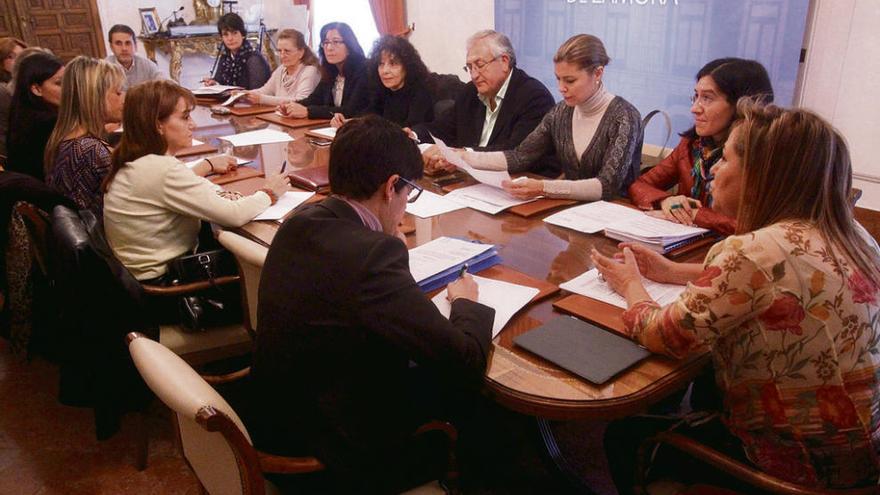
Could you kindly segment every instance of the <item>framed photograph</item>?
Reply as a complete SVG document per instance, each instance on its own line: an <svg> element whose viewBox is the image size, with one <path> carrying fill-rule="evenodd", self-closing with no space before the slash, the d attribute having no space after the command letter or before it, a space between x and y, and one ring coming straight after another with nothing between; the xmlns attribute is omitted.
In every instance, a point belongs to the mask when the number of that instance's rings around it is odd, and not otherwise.
<svg viewBox="0 0 880 495"><path fill-rule="evenodd" d="M150 8L140 8L139 10L142 21L142 31L146 34L155 34L159 32L160 28L160 21L155 7Z"/></svg>

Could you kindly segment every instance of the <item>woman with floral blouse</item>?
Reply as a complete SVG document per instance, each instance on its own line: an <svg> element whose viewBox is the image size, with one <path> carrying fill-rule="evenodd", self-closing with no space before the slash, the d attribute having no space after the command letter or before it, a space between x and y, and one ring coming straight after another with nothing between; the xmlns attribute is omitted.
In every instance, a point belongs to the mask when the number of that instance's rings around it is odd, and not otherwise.
<svg viewBox="0 0 880 495"><path fill-rule="evenodd" d="M708 346L714 362L717 386L723 398L722 418L749 461L768 474L805 486L839 488L877 485L880 468L880 348L880 248L856 221L848 199L852 178L850 158L844 140L827 122L806 110L759 106L749 101L739 101L740 118L725 145L722 162L716 166L713 190L717 210L737 218L737 234L712 247L703 265L676 264L637 246L626 245L615 261L594 251L592 259L611 287L626 298L625 327L631 337L654 352L680 358ZM662 308L650 298L641 283L641 275L657 281L688 284L678 301ZM618 469L614 475L622 494L632 489ZM606 435L606 446L614 442Z"/></svg>

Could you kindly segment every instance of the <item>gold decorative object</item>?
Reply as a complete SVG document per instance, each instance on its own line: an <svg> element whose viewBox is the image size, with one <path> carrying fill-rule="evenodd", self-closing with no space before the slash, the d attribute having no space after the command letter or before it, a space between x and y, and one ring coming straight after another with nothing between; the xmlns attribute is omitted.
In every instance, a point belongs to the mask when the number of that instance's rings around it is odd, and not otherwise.
<svg viewBox="0 0 880 495"><path fill-rule="evenodd" d="M221 9L221 2L212 0L193 0L193 6L195 13L195 19L191 24L199 25L204 24L215 24L219 20Z"/></svg>

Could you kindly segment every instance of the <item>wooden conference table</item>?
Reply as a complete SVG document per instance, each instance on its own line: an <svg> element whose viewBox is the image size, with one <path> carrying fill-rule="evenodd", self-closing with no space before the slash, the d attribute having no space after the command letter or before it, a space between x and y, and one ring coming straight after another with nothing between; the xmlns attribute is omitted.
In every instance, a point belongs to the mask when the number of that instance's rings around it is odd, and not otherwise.
<svg viewBox="0 0 880 495"><path fill-rule="evenodd" d="M552 420L585 419L614 419L644 411L652 404L686 385L708 361L708 355L702 354L680 361L653 355L603 385L594 385L514 345L514 337L562 314L552 303L574 303L588 310L592 322L609 329L619 331L623 328L620 308L578 296L557 293L523 309L494 340L485 382L487 392L497 402L517 412ZM504 265L535 279L557 285L571 279L592 267L589 255L592 247L609 256L616 251L616 242L599 234L587 235L541 222L550 212L526 218L505 211L493 216L467 208L426 219L406 215L403 223L412 225L414 231L406 237L410 249L440 236L463 237L497 245ZM326 164L329 157L328 149L313 143L304 134L308 127L321 127L327 124L313 122L308 126L294 129L267 122L256 117L215 117L202 106L192 112L199 125L195 135L202 140L238 131L267 127L288 132L297 139L292 142L234 149L236 156L255 159L255 166L270 174L277 173L286 159L286 171ZM273 222L252 222L238 231L256 242L269 246L280 224ZM248 194L258 189L264 179L252 178L225 185L229 189ZM704 250L685 258L692 261L703 259ZM422 182L430 191L441 192L426 179Z"/></svg>

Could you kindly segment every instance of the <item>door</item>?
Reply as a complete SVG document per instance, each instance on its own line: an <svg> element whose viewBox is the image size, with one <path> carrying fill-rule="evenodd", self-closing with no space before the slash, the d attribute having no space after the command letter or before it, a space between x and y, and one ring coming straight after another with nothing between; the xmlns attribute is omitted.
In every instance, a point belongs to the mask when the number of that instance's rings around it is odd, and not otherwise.
<svg viewBox="0 0 880 495"><path fill-rule="evenodd" d="M78 55L86 55L101 59L106 55L97 7L95 0L14 0L18 12L19 26L23 38L29 45L47 48L66 61ZM0 2L9 2L13 0L0 0Z"/></svg>
<svg viewBox="0 0 880 495"><path fill-rule="evenodd" d="M21 38L21 33L19 27L19 23L15 13L15 4L14 0L0 0L0 37L12 37Z"/></svg>

